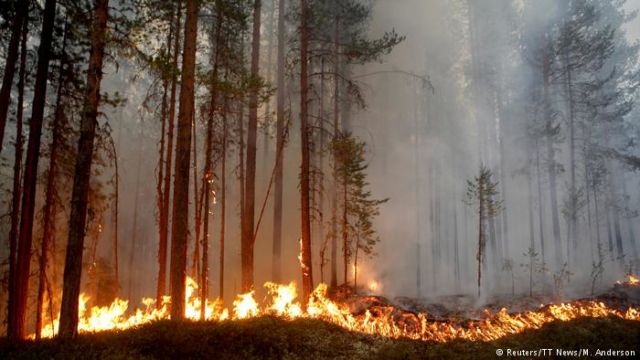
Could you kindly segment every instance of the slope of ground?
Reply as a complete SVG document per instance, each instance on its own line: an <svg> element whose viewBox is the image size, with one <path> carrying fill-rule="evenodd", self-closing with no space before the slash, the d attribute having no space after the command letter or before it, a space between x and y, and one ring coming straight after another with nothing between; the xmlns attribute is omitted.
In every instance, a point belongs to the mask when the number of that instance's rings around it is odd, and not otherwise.
<svg viewBox="0 0 640 360"><path fill-rule="evenodd" d="M191 322L179 323L168 321L160 321L127 331L86 334L73 341L45 340L38 342L12 343L0 339L0 359L246 359L392 359L459 358L487 359L496 358L496 350L503 349L506 358L507 349L522 350L555 349L574 350L589 348L592 356L598 350L635 350L636 354L640 354L640 322L623 320L618 318L583 318L567 322L558 321L548 324L540 329L528 331L492 342L478 342L458 341L444 344L415 341L403 339L389 339L350 332L339 327L317 320L304 319L288 321L272 317L261 317L247 320L218 323L208 322Z"/></svg>

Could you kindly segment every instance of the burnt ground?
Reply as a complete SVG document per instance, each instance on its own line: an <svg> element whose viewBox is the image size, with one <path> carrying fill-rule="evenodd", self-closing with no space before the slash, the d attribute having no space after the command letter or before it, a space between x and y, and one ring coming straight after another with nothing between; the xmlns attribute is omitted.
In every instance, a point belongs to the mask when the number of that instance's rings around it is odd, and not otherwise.
<svg viewBox="0 0 640 360"><path fill-rule="evenodd" d="M160 321L125 331L115 331L81 335L75 340L45 340L38 342L11 343L0 339L0 359L422 359L426 358L477 359L495 359L497 349L525 350L554 349L571 350L589 349L592 355L598 350L633 350L640 355L640 322L624 320L617 318L583 318L566 322L553 322L537 330L530 330L492 342L456 341L444 344L400 339L390 339L350 332L337 326L318 320L302 319L291 321L266 316L247 320L218 323L210 322L184 322ZM533 356L511 357L507 358L529 358Z"/></svg>

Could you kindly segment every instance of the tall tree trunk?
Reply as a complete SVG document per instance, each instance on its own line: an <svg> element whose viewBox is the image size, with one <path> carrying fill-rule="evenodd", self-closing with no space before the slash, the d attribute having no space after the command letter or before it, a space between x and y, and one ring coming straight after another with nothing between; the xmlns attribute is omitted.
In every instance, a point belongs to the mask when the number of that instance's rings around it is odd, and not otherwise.
<svg viewBox="0 0 640 360"><path fill-rule="evenodd" d="M277 283L281 280L281 255L282 233L283 191L283 157L285 126L285 55L285 38L286 34L285 21L285 0L279 0L278 9L278 31L277 64L277 73L276 136L276 162L274 192L274 204L272 262L272 280Z"/></svg>
<svg viewBox="0 0 640 360"><path fill-rule="evenodd" d="M20 52L20 64L18 86L18 100L16 114L16 128L15 151L13 171L12 204L11 202L11 226L9 236L9 248L10 252L9 261L9 294L17 292L17 285L16 281L17 275L16 263L17 251L17 244L19 225L21 186L21 181L23 150L24 137L23 134L23 111L26 65L26 46L28 30L28 23L25 18L23 25ZM15 297L9 296L8 313L7 315L8 323L12 325L12 318L15 314L11 313L15 306Z"/></svg>
<svg viewBox="0 0 640 360"><path fill-rule="evenodd" d="M611 198L611 209L613 221L613 228L615 240L616 250L616 254L619 262L622 264L624 263L624 249L622 240L622 236L620 223L619 208L616 191L618 187L616 175L616 170L613 165L614 164L609 164L610 171L608 185Z"/></svg>
<svg viewBox="0 0 640 360"><path fill-rule="evenodd" d="M120 292L119 263L118 235L119 199L119 182L118 153L115 145L113 141L110 142L113 148L114 163L115 189L115 195L112 213L113 220L112 237L112 246L114 266L114 275L116 290L116 296L118 296Z"/></svg>
<svg viewBox="0 0 640 360"><path fill-rule="evenodd" d="M238 112L238 135L239 139L238 144L239 149L238 153L239 169L238 173L239 181L239 191L240 195L239 199L240 215L240 227L241 241L242 239L243 223L242 219L244 218L245 181L245 161L244 157L245 151L245 139L244 132L245 134L244 121L244 112L245 108L244 103L244 97L241 98L238 104L239 108Z"/></svg>
<svg viewBox="0 0 640 360"><path fill-rule="evenodd" d="M457 205L456 207L457 202L454 197L453 210L453 220L454 242L454 262L455 266L454 270L455 280L455 288L457 293L460 288L460 264L459 247L458 230L457 223L458 225L457 214Z"/></svg>
<svg viewBox="0 0 640 360"><path fill-rule="evenodd" d="M222 18L222 12L218 10L217 26L215 32L216 35L215 42L216 47L213 62L213 74L212 83L210 89L210 106L207 126L205 158L205 165L203 177L203 200L204 204L203 217L202 259L201 282L201 313L201 320L205 319L206 302L208 291L208 258L209 236L209 227L210 199L211 185L214 179L212 160L213 154L213 127L215 112L217 92L216 85L218 73L218 60L222 44L221 32L223 19Z"/></svg>
<svg viewBox="0 0 640 360"><path fill-rule="evenodd" d="M78 313L78 305L80 290L83 252L91 167L100 98L100 89L108 15L108 0L97 0L91 33L91 48L87 78L87 90L83 108L80 133L72 194L69 230L63 281L63 291L60 318L60 324L59 337L71 337L77 335Z"/></svg>
<svg viewBox="0 0 640 360"><path fill-rule="evenodd" d="M602 259L602 247L600 234L599 209L599 202L597 190L595 184L592 188L594 200L595 220L596 241L598 250L598 256L600 262Z"/></svg>
<svg viewBox="0 0 640 360"><path fill-rule="evenodd" d="M541 261L543 266L546 266L545 250L544 221L544 206L542 190L542 178L540 162L540 148L537 140L536 142L536 162L537 190L538 206L539 228L539 233L541 252Z"/></svg>
<svg viewBox="0 0 640 360"><path fill-rule="evenodd" d="M191 136L191 127L194 111L194 87L197 33L198 21L198 0L187 0L187 7L186 14L181 87L179 103L178 126L178 136L177 136L172 218L173 224L172 231L170 272L172 302L171 307L171 318L175 320L183 319L185 315L185 287L186 265L188 233L188 198Z"/></svg>
<svg viewBox="0 0 640 360"><path fill-rule="evenodd" d="M227 149L228 127L227 121L228 107L228 97L225 95L224 102L224 107L222 116L223 126L221 165L221 181L220 196L221 200L220 231L219 278L219 298L224 300L224 270L225 248L226 209L226 177Z"/></svg>
<svg viewBox="0 0 640 360"><path fill-rule="evenodd" d="M505 114L501 90L499 87L496 93L496 97L498 117L497 116L499 129L498 133L500 173L500 184L502 201L506 208L508 208L507 201L507 175L505 148L505 130L506 122L504 118ZM510 241L508 229L508 211L502 211L501 213L502 237L501 235L503 246L502 253L505 258L509 259L511 258L509 244Z"/></svg>
<svg viewBox="0 0 640 360"><path fill-rule="evenodd" d="M357 285L358 265L359 245L359 236L356 236L356 242L354 248L354 263L353 274L354 284L353 288L356 293L357 293Z"/></svg>
<svg viewBox="0 0 640 360"><path fill-rule="evenodd" d="M610 258L613 260L615 259L614 252L613 232L611 222L611 212L610 205L609 203L605 203L606 219L607 232L608 240L608 250ZM611 199L607 199L607 202L611 202Z"/></svg>
<svg viewBox="0 0 640 360"><path fill-rule="evenodd" d="M139 198L140 176L143 141L142 135L139 144L138 156L136 169L135 188L133 210L133 221L131 235L131 239L129 259L128 270L129 274L127 295L128 299L133 299L132 293L133 279L136 272L134 268L134 260L136 257L136 250L138 234L138 224Z"/></svg>
<svg viewBox="0 0 640 360"><path fill-rule="evenodd" d="M414 111L414 125L415 129L414 138L414 172L416 184L415 187L415 201L416 211L415 215L416 227L416 294L418 298L421 297L422 291L421 246L421 222L423 221L421 212L422 208L422 202L420 170L420 165L421 161L420 156L421 149L420 138L419 113L418 106L415 106Z"/></svg>
<svg viewBox="0 0 640 360"><path fill-rule="evenodd" d="M312 290L313 283L312 272L310 220L310 165L308 117L308 56L309 34L308 22L309 20L309 11L307 0L300 0L301 12L300 43L300 120L301 142L301 172L300 177L301 221L301 260L303 303L306 305Z"/></svg>
<svg viewBox="0 0 640 360"><path fill-rule="evenodd" d="M477 265L477 279L478 297L482 296L481 295L481 280L483 257L484 257L483 250L485 246L485 232L484 228L485 216L484 189L480 183L481 186L478 191L479 193L479 208L478 231L478 242Z"/></svg>
<svg viewBox="0 0 640 360"><path fill-rule="evenodd" d="M12 31L7 51L4 67L4 74L1 88L0 89L0 151L1 153L7 117L10 100L11 91L14 75L21 35L24 32L22 24L27 22L28 0L19 0L16 4L16 13L12 21L11 26Z"/></svg>
<svg viewBox="0 0 640 360"><path fill-rule="evenodd" d="M631 246L633 254L633 258L638 258L638 250L636 244L634 231L634 227L632 219L632 216L627 216L626 220L627 224L627 230L629 237L629 243ZM622 184L622 188L624 200L624 204L626 209L630 209L630 197L627 191L627 185L625 179L621 179Z"/></svg>
<svg viewBox="0 0 640 360"><path fill-rule="evenodd" d="M338 221L338 201L339 181L336 169L338 160L338 155L336 151L332 152L334 168L333 172L332 197L331 237L331 268L330 287L337 287L337 264L338 260L337 249L338 229L337 225ZM340 68L339 53L340 17L335 18L333 58L334 56L334 87L333 110L333 139L337 139L339 132L339 109L340 81L339 72Z"/></svg>
<svg viewBox="0 0 640 360"><path fill-rule="evenodd" d="M166 288L166 279L167 253L169 233L169 210L171 189L172 169L173 162L172 160L174 148L173 144L174 136L175 105L176 101L177 85L178 81L176 71L172 71L172 75L169 105L167 143L166 152L167 150L164 174L163 205L160 215L160 235L158 251L158 274L156 294L156 305L159 309L162 305L162 298L165 294ZM181 6L182 2L178 2L177 13L175 24L173 28L175 32L174 39L173 60L172 58L173 69L177 69L181 35L180 27L181 21Z"/></svg>
<svg viewBox="0 0 640 360"><path fill-rule="evenodd" d="M348 282L348 266L350 259L349 239L348 220L348 180L346 176L343 176L342 180L342 198L341 221L342 249L343 251L343 276L345 286Z"/></svg>
<svg viewBox="0 0 640 360"><path fill-rule="evenodd" d="M318 183L317 187L318 195L318 218L317 235L321 245L321 270L320 268L321 283L324 283L324 271L326 247L327 243L324 230L325 229L324 216L324 192L325 184L324 167L325 132L325 89L326 85L325 78L325 60L322 58L320 68L321 76L320 80L319 107L318 126L319 132L318 161L318 167L316 171L318 174Z"/></svg>
<svg viewBox="0 0 640 360"><path fill-rule="evenodd" d="M203 223L202 240L202 257L200 283L201 307L200 319L205 320L206 301L208 293L208 256L209 238L210 206L210 199L211 185L214 177L211 163L213 134L213 109L211 113L207 127L207 132L205 156L205 165L203 177L203 208L201 218ZM215 98L215 93L212 93L212 98ZM212 99L212 107L214 102Z"/></svg>
<svg viewBox="0 0 640 360"><path fill-rule="evenodd" d="M566 90L568 99L569 144L570 178L570 188L569 193L570 205L568 229L566 262L571 262L573 254L570 251L571 247L576 248L577 244L576 236L577 226L577 202L576 173L575 144L576 138L574 96L571 66L568 59L567 49L565 49L566 86Z"/></svg>
<svg viewBox="0 0 640 360"><path fill-rule="evenodd" d="M55 13L56 0L46 0L45 5L42 29L38 51L38 61L32 105L32 115L30 121L30 126L24 177L21 212L21 216L16 265L16 288L8 296L13 299L8 302L14 307L9 309L10 313L8 328L8 338L13 339L22 339L25 335L25 318L27 307L27 303L32 245L32 237L38 165L47 83L49 68L49 62Z"/></svg>
<svg viewBox="0 0 640 360"><path fill-rule="evenodd" d="M540 146L536 139L536 177L537 175L536 183L538 186L538 191L537 195L538 199L538 231L540 234L540 259L542 262L542 266L547 266L544 247L545 242L544 235L544 203L542 193L542 170L540 166Z"/></svg>
<svg viewBox="0 0 640 360"><path fill-rule="evenodd" d="M271 7L269 13L268 21L265 27L268 36L267 39L267 46L266 69L265 80L270 83L272 83L273 57L274 29L276 6L276 2L279 0L271 0ZM267 167L267 162L269 151L269 146L271 122L271 97L266 102L265 107L263 129L263 155L262 162L263 160L262 172L266 178L270 177Z"/></svg>
<svg viewBox="0 0 640 360"><path fill-rule="evenodd" d="M36 335L36 339L40 339L41 335L42 321L42 317L46 279L46 270L48 263L48 254L54 233L55 217L57 163L61 137L62 126L61 122L64 115L63 94L63 90L66 79L66 45L68 29L68 24L65 24L62 46L56 95L56 100L52 128L52 141L50 149L49 167L47 177L45 201L43 212L43 233L40 252L39 263L38 289L36 305L36 323L35 327Z"/></svg>
<svg viewBox="0 0 640 360"><path fill-rule="evenodd" d="M556 269L562 268L562 251L558 210L556 178L555 157L555 151L551 132L553 127L551 115L549 109L551 100L549 95L551 62L550 55L545 52L543 67L543 85L546 125L547 164L549 180L550 201L552 220L552 227L554 239L555 251L555 263Z"/></svg>
<svg viewBox="0 0 640 360"><path fill-rule="evenodd" d="M162 243L162 239L164 239L163 215L164 203L164 194L163 185L165 180L164 176L166 131L167 126L168 110L169 76L163 75L163 93L161 107L161 136L158 156L156 194L158 217L158 228L160 243ZM173 14L171 12L169 32L166 45L167 49L171 48L174 29L173 22ZM171 52L169 50L169 56L171 56Z"/></svg>
<svg viewBox="0 0 640 360"><path fill-rule="evenodd" d="M256 156L257 126L258 94L259 64L261 7L261 0L254 0L253 17L252 51L251 58L251 77L253 82L251 91L249 95L249 114L247 130L246 169L245 186L244 209L242 220L241 257L242 263L242 292L248 292L253 288L254 274L254 219L255 197Z"/></svg>
<svg viewBox="0 0 640 360"><path fill-rule="evenodd" d="M196 122L194 118L191 124L192 136L193 138L191 150L193 151L193 192L194 212L195 216L194 221L195 234L194 245L192 256L192 262L191 277L200 285L200 239L202 224L202 210L204 198L204 193L198 190L198 182L197 139ZM206 179L202 178L204 189L204 183ZM198 291L202 291L201 286Z"/></svg>

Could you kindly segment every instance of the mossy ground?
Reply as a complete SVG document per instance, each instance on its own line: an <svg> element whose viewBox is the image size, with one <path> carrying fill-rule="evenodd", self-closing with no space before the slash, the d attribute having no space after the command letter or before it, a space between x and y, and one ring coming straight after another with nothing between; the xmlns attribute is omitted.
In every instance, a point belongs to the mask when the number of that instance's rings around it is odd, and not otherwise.
<svg viewBox="0 0 640 360"><path fill-rule="evenodd" d="M588 348L593 352L597 349L634 350L640 355L640 322L611 318L596 319L584 318L566 322L556 322L548 324L541 329L528 331L492 342L480 342L458 341L444 344L398 339L390 339L350 332L331 324L316 320L304 319L288 321L272 317L260 317L248 320L218 323L208 322L182 322L160 321L125 331L115 331L81 335L76 340L45 340L37 342L11 343L4 339L0 340L0 359L422 359L426 358L479 359L496 358L496 349L531 350L545 348L572 350Z"/></svg>

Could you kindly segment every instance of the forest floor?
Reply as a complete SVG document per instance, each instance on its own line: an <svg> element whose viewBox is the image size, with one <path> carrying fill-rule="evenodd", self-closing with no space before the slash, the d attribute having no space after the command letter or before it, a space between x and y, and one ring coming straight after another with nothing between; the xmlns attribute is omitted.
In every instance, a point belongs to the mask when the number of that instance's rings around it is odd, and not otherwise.
<svg viewBox="0 0 640 360"><path fill-rule="evenodd" d="M426 358L479 359L493 359L501 349L505 358L533 358L533 354L521 356L508 356L507 350L527 350L552 349L552 357L557 357L556 349L571 351L589 349L591 357L595 355L597 350L633 350L640 355L640 322L613 318L582 318L566 322L558 321L550 323L537 330L530 330L490 342L455 341L448 343L423 342L405 339L391 339L351 332L339 327L319 320L301 319L290 321L268 316L245 320L222 322L182 322L160 321L124 331L114 331L80 335L76 340L44 340L37 342L12 343L0 338L0 359L422 359Z"/></svg>

